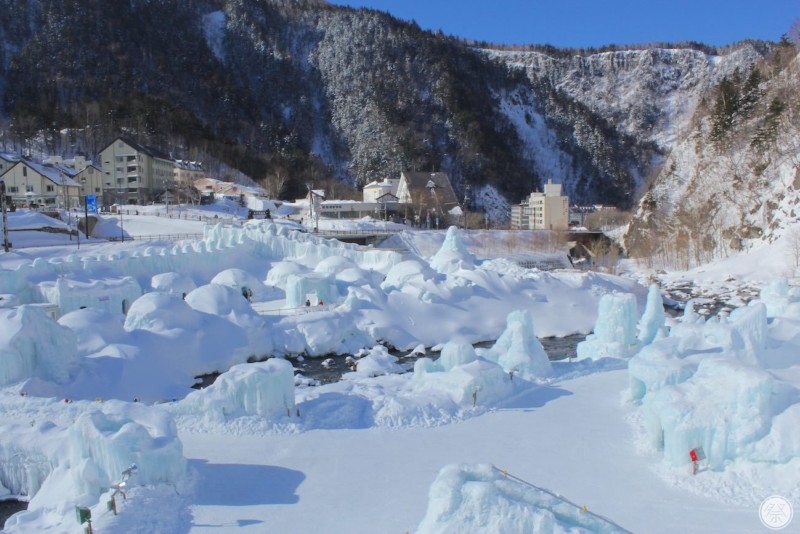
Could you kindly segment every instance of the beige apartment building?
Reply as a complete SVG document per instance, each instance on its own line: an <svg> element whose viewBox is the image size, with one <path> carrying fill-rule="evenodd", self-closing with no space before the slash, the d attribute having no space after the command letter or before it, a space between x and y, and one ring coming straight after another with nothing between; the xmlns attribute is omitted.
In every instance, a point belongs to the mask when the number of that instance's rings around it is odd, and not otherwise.
<svg viewBox="0 0 800 534"><path fill-rule="evenodd" d="M146 204L154 200L164 192L173 188L175 173L175 165L168 155L155 148L139 144L130 139L119 137L103 149L100 153L101 168L103 173L104 204Z"/></svg>
<svg viewBox="0 0 800 534"><path fill-rule="evenodd" d="M567 230L569 225L569 213L568 196L561 196L561 184L554 184L550 178L544 188L544 192L534 192L520 204L512 206L511 213L511 229L542 230Z"/></svg>

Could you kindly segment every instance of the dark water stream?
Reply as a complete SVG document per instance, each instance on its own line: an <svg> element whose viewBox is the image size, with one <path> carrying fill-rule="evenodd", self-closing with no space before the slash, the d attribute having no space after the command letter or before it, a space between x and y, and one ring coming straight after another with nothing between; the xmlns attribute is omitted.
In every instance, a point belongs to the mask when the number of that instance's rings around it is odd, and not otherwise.
<svg viewBox="0 0 800 534"><path fill-rule="evenodd" d="M305 358L301 361L293 359L293 364L299 373L306 377L317 381L322 384L330 383L339 381L343 374L352 371L348 365L348 357L343 355L332 355L328 357ZM585 339L584 335L577 334L563 337L539 338L551 361L565 359L575 352L577 344ZM430 353L426 355L409 354L405 352L391 351L389 352L400 359L398 363L404 366L409 370L413 368L414 363L419 357L426 356L436 359L439 353ZM484 348L491 347L495 342L476 343L475 348Z"/></svg>
<svg viewBox="0 0 800 534"><path fill-rule="evenodd" d="M12 499L10 500L6 500L0 501L0 528L4 525L6 520L12 515L20 511L27 509L28 502Z"/></svg>

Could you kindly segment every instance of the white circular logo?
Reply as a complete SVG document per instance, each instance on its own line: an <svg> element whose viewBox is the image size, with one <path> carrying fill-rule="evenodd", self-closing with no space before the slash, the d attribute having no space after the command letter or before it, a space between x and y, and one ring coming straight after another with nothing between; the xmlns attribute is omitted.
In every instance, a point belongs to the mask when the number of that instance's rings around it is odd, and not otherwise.
<svg viewBox="0 0 800 534"><path fill-rule="evenodd" d="M759 508L759 516L762 523L765 527L774 530L779 530L784 528L789 525L793 518L793 509L791 503L784 497L778 495L774 495L765 499L761 504Z"/></svg>

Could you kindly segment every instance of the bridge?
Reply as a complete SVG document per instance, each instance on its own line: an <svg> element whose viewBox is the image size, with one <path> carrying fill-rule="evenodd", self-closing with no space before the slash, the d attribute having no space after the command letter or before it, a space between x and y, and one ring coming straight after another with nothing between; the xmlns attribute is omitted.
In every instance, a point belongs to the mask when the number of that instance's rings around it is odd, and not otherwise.
<svg viewBox="0 0 800 534"><path fill-rule="evenodd" d="M383 229L371 229L369 230L350 229L346 230L321 230L309 232L313 235L324 238L336 239L340 241L362 245L374 245L379 243L391 236L401 232L403 230Z"/></svg>

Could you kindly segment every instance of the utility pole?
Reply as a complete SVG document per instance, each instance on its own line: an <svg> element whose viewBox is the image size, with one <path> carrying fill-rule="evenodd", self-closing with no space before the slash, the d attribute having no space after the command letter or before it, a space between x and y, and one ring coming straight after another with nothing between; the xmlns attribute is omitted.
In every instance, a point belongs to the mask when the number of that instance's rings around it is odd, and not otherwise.
<svg viewBox="0 0 800 534"><path fill-rule="evenodd" d="M5 252L10 252L11 244L8 239L7 207L6 198L6 185L4 180L0 180L0 208L2 211L3 235L3 247Z"/></svg>

